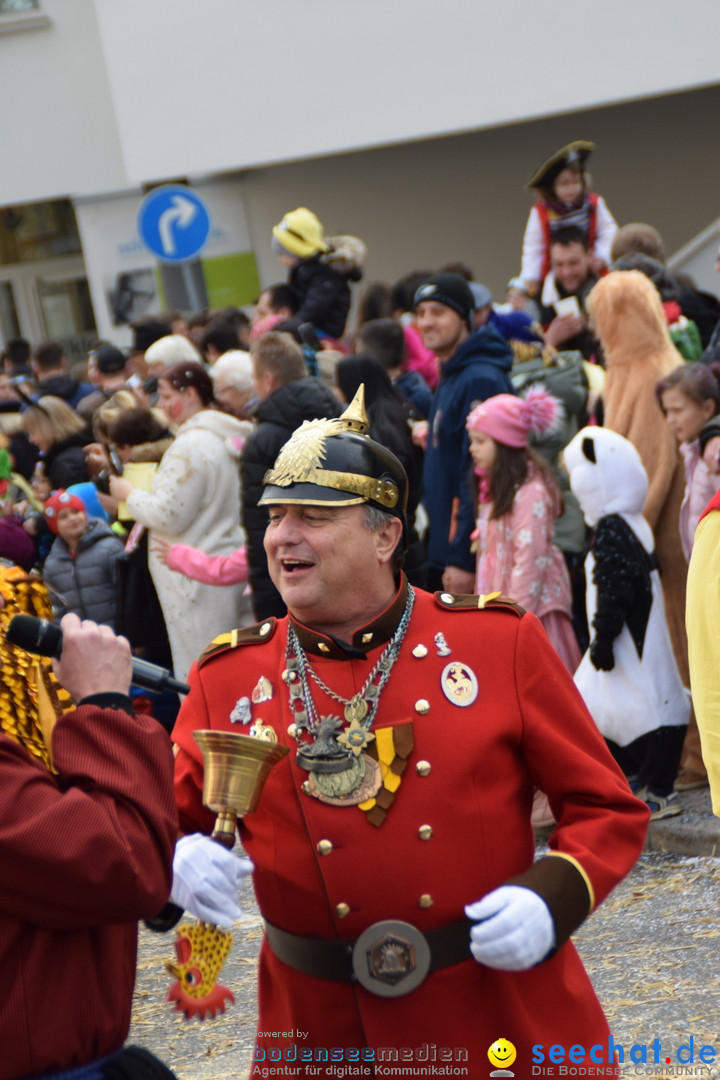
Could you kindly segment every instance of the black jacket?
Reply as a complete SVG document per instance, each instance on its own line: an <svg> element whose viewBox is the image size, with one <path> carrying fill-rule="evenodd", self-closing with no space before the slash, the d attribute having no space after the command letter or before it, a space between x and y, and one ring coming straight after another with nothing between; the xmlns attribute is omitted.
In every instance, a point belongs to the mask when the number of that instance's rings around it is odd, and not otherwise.
<svg viewBox="0 0 720 1080"><path fill-rule="evenodd" d="M58 374L46 378L39 381L37 390L32 396L33 401L37 401L44 396L58 396L75 410L80 400L94 391L95 387L89 382L81 382L71 376L63 374Z"/></svg>
<svg viewBox="0 0 720 1080"><path fill-rule="evenodd" d="M242 454L241 467L243 510L243 525L246 531L254 616L259 621L272 616L281 617L286 613L286 607L269 577L263 541L268 519L267 509L257 506L262 493L264 473L273 465L282 447L298 427L306 420L337 417L340 413L340 403L325 383L314 377L307 377L287 384L259 403L255 415L258 426L248 439Z"/></svg>
<svg viewBox="0 0 720 1080"><path fill-rule="evenodd" d="M562 343L560 347L563 352L580 351L586 360L598 353L599 343L593 332L586 326L580 333ZM561 298L576 296L580 305L581 310L585 316L587 297L598 280L596 276L591 274L583 285L575 292L571 293L564 289L560 283L556 281L557 294ZM553 305L546 305L540 304L540 319L543 329L547 328L557 315Z"/></svg>
<svg viewBox="0 0 720 1080"><path fill-rule="evenodd" d="M317 255L299 262L291 271L288 282L295 295L298 308L295 315L279 324L273 329L295 333L302 323L311 323L315 329L333 338L339 339L343 335L351 300L347 275L341 273L321 260L321 256Z"/></svg>
<svg viewBox="0 0 720 1080"><path fill-rule="evenodd" d="M708 344L700 359L703 364L710 364L720 362L720 320L718 322Z"/></svg>

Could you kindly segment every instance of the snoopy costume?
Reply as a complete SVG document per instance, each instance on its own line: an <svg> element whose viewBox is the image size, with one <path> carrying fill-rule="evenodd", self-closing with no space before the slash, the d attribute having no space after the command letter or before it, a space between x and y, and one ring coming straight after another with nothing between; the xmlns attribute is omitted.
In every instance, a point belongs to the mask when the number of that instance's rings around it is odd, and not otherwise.
<svg viewBox="0 0 720 1080"><path fill-rule="evenodd" d="M594 531L585 565L587 582L586 603L591 642L573 678L603 737L623 748L657 728L679 727L688 724L690 705L677 669L666 622L663 595L651 528L641 513L648 489L648 477L636 448L625 438L606 428L588 427L581 430L566 447L564 455L572 490L581 505L586 522Z"/></svg>

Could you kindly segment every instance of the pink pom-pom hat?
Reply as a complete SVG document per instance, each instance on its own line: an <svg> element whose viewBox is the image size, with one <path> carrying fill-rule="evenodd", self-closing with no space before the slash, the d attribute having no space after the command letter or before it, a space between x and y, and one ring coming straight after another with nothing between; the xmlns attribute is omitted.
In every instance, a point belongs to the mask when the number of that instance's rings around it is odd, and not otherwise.
<svg viewBox="0 0 720 1080"><path fill-rule="evenodd" d="M502 394L491 397L474 408L467 418L466 427L469 432L480 432L505 445L516 448L526 447L531 435L539 435L551 430L557 425L562 413L562 404L539 385L528 390L525 397Z"/></svg>

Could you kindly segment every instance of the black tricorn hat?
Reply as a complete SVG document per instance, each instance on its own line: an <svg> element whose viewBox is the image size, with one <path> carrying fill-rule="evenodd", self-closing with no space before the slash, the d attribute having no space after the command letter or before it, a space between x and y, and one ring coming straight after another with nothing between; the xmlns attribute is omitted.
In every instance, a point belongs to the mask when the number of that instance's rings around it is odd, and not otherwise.
<svg viewBox="0 0 720 1080"><path fill-rule="evenodd" d="M364 503L374 505L405 522L408 493L408 479L402 464L392 452L365 434L369 424L364 406L364 385L360 385L353 400L340 418L305 421L283 447L274 465L264 476L264 489L258 505L287 504L345 506Z"/></svg>
<svg viewBox="0 0 720 1080"><path fill-rule="evenodd" d="M549 187L563 169L575 167L584 170L588 159L595 147L594 143L584 140L576 140L557 151L540 166L535 171L527 182L526 187L530 189L543 189Z"/></svg>

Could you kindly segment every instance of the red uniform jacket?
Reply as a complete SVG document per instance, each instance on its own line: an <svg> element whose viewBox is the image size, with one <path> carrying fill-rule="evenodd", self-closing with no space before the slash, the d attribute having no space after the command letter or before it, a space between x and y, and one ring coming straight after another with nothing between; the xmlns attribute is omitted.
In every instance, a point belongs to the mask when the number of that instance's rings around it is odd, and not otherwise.
<svg viewBox="0 0 720 1080"><path fill-rule="evenodd" d="M403 998L381 999L356 984L331 982L297 973L272 954L266 941L261 955L259 1032L285 1032L286 1038L258 1034L259 1055L284 1046L291 1055L293 1039L304 1047L417 1048L423 1044L466 1049L473 1078L489 1073L487 1050L498 1037L509 1039L517 1049L517 1075L528 1076L533 1044L607 1044L607 1023L568 934L629 870L643 846L648 810L631 795L566 672L536 618L505 606L481 610L419 592L400 655L379 701L373 732L411 723L414 746L385 820L377 827L361 808L326 805L301 790L307 775L295 762L295 741L288 735L289 697L284 681L287 619L239 632L249 643L214 653L191 672L192 689L176 722L176 791L184 830L211 829L215 816L201 805L202 759L191 732L199 727L248 732L228 719L238 698L250 695L262 675L272 684L272 698L253 706L253 720L263 719L292 750L270 773L258 809L243 820L242 841L255 866L255 887L261 911L267 920L296 934L352 940L378 919L401 919L426 931L462 919L464 906L510 880L536 889L547 901L555 918L560 949L537 968L516 974L487 969L472 958L429 975L421 986ZM353 644L370 650L366 660L347 659L332 641L295 624L313 668L332 689L347 699L359 690L398 622L403 595L378 620L354 634ZM535 863L530 811L534 785L547 792L558 823L550 843L555 855ZM476 700L466 708L451 703L443 689L445 667L456 660L471 669L479 684ZM319 715L338 713L339 705L310 684ZM317 848L323 839L333 845L326 855ZM421 839L420 828L430 825L431 838Z"/></svg>

